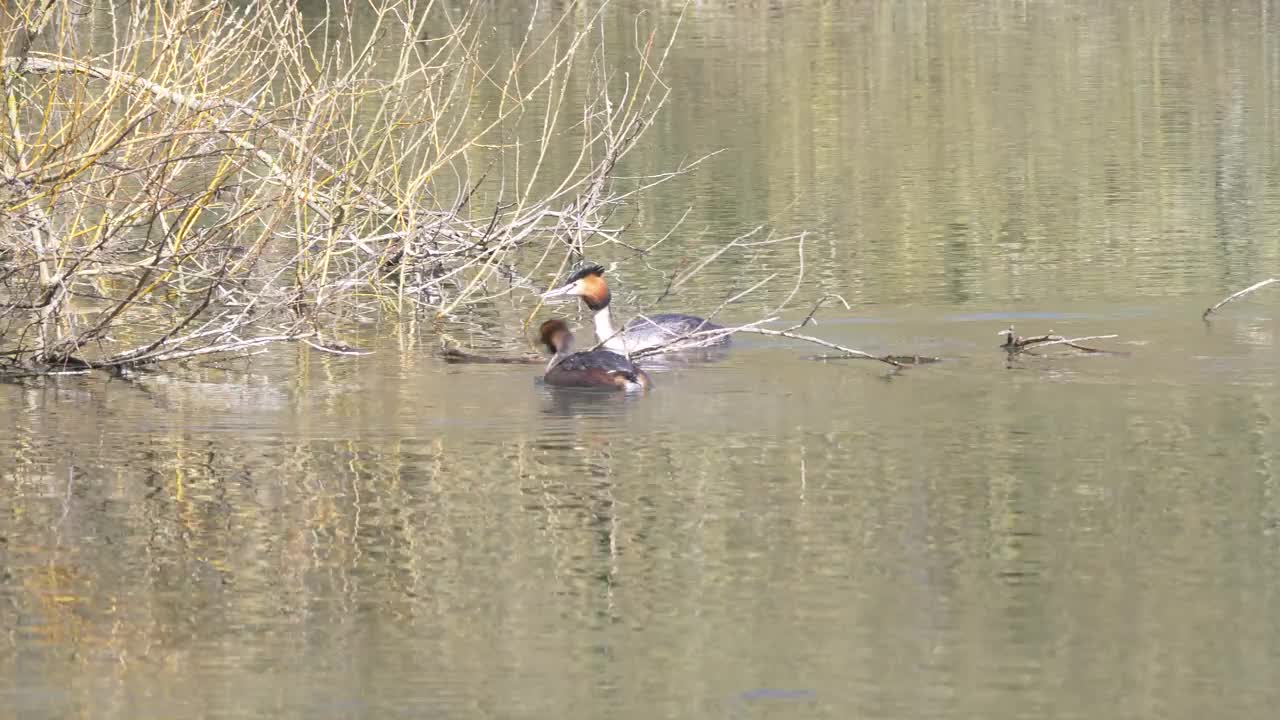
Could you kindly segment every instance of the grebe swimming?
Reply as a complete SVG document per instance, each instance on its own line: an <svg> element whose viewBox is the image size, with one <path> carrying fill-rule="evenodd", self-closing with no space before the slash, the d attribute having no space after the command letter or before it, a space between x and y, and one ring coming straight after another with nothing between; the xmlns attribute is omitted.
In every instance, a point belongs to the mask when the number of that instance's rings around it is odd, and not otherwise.
<svg viewBox="0 0 1280 720"><path fill-rule="evenodd" d="M558 318L544 321L540 327L540 340L553 355L543 379L550 385L576 387L596 387L618 389L629 391L646 390L651 384L648 375L623 355L604 349L572 353L573 336L566 323Z"/></svg>
<svg viewBox="0 0 1280 720"><path fill-rule="evenodd" d="M605 347L617 353L627 354L660 346L692 333L719 330L724 328L697 316L675 313L667 313L635 318L627 323L623 332L616 332L613 326L609 307L611 294L604 277L605 269L599 265L590 265L578 270L563 286L542 294L544 299L562 296L578 296L593 314L593 322L597 339L604 342ZM707 347L728 345L730 341L728 334L711 336L704 339L690 338L681 343L683 349L691 347Z"/></svg>

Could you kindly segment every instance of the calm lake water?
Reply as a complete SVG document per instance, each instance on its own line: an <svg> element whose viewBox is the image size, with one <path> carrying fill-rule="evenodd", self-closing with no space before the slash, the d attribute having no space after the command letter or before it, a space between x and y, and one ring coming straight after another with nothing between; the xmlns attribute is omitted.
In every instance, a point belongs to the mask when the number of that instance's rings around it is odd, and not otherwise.
<svg viewBox="0 0 1280 720"><path fill-rule="evenodd" d="M631 162L652 171L722 148L696 172L644 195L629 238L652 242L688 209L679 236L645 259L614 254L620 310L658 296L671 269L762 223L782 235L805 231L805 282L785 319L799 319L823 293L841 293L853 309L831 307L808 332L869 351L937 354L945 361L892 376L878 363L807 361L817 348L745 336L724 363L654 372L656 390L634 398L553 392L534 383L535 366L445 366L430 328L386 325L355 339L376 353L347 359L290 347L245 361L117 379L96 375L0 386L0 717L525 718L1265 718L1280 704L1280 403L1276 289L1228 306L1209 324L1199 312L1230 291L1280 272L1280 8L1258 2L760 2L693 2L669 59L670 105ZM728 311L729 320L753 320L790 294L801 258L794 244L717 262L663 307L704 313L762 273L780 272L777 283ZM1005 361L996 332L1014 323L1021 334L1119 335L1093 343L1124 354ZM447 332L479 346L513 351L533 296L522 294ZM603 21L612 47L628 48L636 20L671 28L679 3L618 2ZM493 2L494 41L521 33L531 19L525 2Z"/></svg>

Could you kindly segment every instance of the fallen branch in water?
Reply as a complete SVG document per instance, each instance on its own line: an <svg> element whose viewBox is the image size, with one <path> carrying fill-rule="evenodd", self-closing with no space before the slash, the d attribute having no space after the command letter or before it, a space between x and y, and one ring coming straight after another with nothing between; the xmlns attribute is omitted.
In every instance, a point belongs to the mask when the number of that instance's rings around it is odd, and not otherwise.
<svg viewBox="0 0 1280 720"><path fill-rule="evenodd" d="M278 343L300 341L325 352L338 352L333 349L307 341L314 333L293 333L286 334L259 336L247 339L230 339L212 342L204 346L188 347L183 343L150 350L143 348L103 359L85 360L76 356L64 355L53 361L34 366L12 366L0 369L0 378L17 378L64 374L83 374L93 370L128 370L209 355L232 355ZM365 354L346 352L342 354Z"/></svg>
<svg viewBox="0 0 1280 720"><path fill-rule="evenodd" d="M1114 351L1090 347L1078 344L1086 341L1115 338L1119 336L1114 334L1086 336L1071 338L1053 334L1025 337L1017 336L1012 325L1007 329L1001 331L997 334L1005 336L1005 342L1000 346L1011 356L1024 353L1034 355L1036 350L1057 345L1064 345L1082 352L1094 354L1124 354L1119 351Z"/></svg>
<svg viewBox="0 0 1280 720"><path fill-rule="evenodd" d="M303 343L316 350L329 354L344 356L359 356L372 355L373 351L366 351L335 341L314 341L306 339L300 339Z"/></svg>
<svg viewBox="0 0 1280 720"><path fill-rule="evenodd" d="M940 362L941 358L934 356L927 356L915 354L911 355L903 355L891 354L880 356L865 357L843 354L841 355L818 355L808 356L804 359L816 361L863 360L875 360L883 362L891 362L903 366L925 365Z"/></svg>
<svg viewBox="0 0 1280 720"><path fill-rule="evenodd" d="M1280 278L1269 278L1236 292L1230 295L1211 307L1205 310L1202 315L1202 319L1208 319L1209 315L1213 313L1221 307L1226 304L1255 291L1275 283L1280 282Z"/></svg>
<svg viewBox="0 0 1280 720"><path fill-rule="evenodd" d="M900 369L912 364L921 364L938 361L938 358L925 358L915 355L876 355L811 336L794 332L815 321L815 313L828 298L836 297L848 308L848 303L839 295L827 295L817 301L806 317L799 323L782 330L764 328L758 326L778 319L772 317L737 326L694 331L673 339L662 345L632 353L633 359L663 353L678 352L689 349L701 349L723 338L740 333L756 334L802 341L839 351L843 355L833 356L818 356L813 359L858 359L878 361ZM915 358L916 362L903 362L904 358Z"/></svg>
<svg viewBox="0 0 1280 720"><path fill-rule="evenodd" d="M786 330L773 330L762 328L741 327L734 331L739 332L752 333L776 337L780 337L808 342L839 351L848 359L861 359L878 361L900 369L907 366L903 363L898 361L897 356L891 355L878 356L807 335L802 335Z"/></svg>
<svg viewBox="0 0 1280 720"><path fill-rule="evenodd" d="M533 355L509 356L492 356L469 353L454 347L444 347L441 351L441 357L444 362L452 364L542 364L546 362L546 358Z"/></svg>

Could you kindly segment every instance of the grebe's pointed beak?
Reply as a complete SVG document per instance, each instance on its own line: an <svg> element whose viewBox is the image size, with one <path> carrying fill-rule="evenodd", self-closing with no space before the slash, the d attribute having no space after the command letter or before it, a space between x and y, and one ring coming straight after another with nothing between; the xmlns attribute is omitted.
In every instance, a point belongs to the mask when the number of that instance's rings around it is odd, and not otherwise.
<svg viewBox="0 0 1280 720"><path fill-rule="evenodd" d="M571 283L561 287L547 291L541 295L541 299L549 299L566 296L572 296L577 294L577 283Z"/></svg>

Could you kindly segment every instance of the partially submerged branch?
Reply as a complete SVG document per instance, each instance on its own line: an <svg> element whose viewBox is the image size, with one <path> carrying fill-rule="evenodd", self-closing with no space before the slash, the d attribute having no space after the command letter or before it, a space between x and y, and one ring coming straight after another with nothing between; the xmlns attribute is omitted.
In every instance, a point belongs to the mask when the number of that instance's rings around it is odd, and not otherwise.
<svg viewBox="0 0 1280 720"><path fill-rule="evenodd" d="M844 355L834 357L846 359L861 359L878 361L900 369L906 366L906 363L899 361L900 356L890 355L883 355L879 356L843 346L835 343L811 336L798 334L789 330L774 330L763 328L741 327L735 331L797 340L814 344L839 351ZM826 356L821 359L835 359L830 356Z"/></svg>
<svg viewBox="0 0 1280 720"><path fill-rule="evenodd" d="M1078 351L1091 354L1124 354L1120 351L1107 350L1085 346L1079 343L1095 340L1118 338L1116 334L1097 335L1069 338L1051 333L1037 336L1023 337L1017 335L1012 325L1007 329L999 332L1005 339L1001 346L1011 357L1022 353L1035 355L1038 350L1054 346L1065 346Z"/></svg>
<svg viewBox="0 0 1280 720"><path fill-rule="evenodd" d="M1275 283L1280 282L1280 278L1270 278L1261 281L1230 295L1204 311L1201 318L1207 320L1209 316L1223 306L1246 295Z"/></svg>
<svg viewBox="0 0 1280 720"><path fill-rule="evenodd" d="M714 342L736 334L753 334L790 339L805 342L838 351L840 355L815 356L811 358L820 360L851 359L874 360L900 369L910 365L937 362L938 358L915 355L875 355L816 337L795 332L814 322L817 311L826 300L833 298L839 299L848 310L849 306L840 295L828 295L819 299L801 322L781 330L759 327L764 324L776 321L776 317L765 318L751 323L729 327L694 331L675 337L671 341L652 348L648 348L632 354L633 359L666 353L679 352L703 348Z"/></svg>
<svg viewBox="0 0 1280 720"><path fill-rule="evenodd" d="M505 356L495 355L485 355L468 352L456 347L446 346L441 349L440 356L444 362L452 364L512 364L535 365L545 364L546 358L533 355Z"/></svg>

